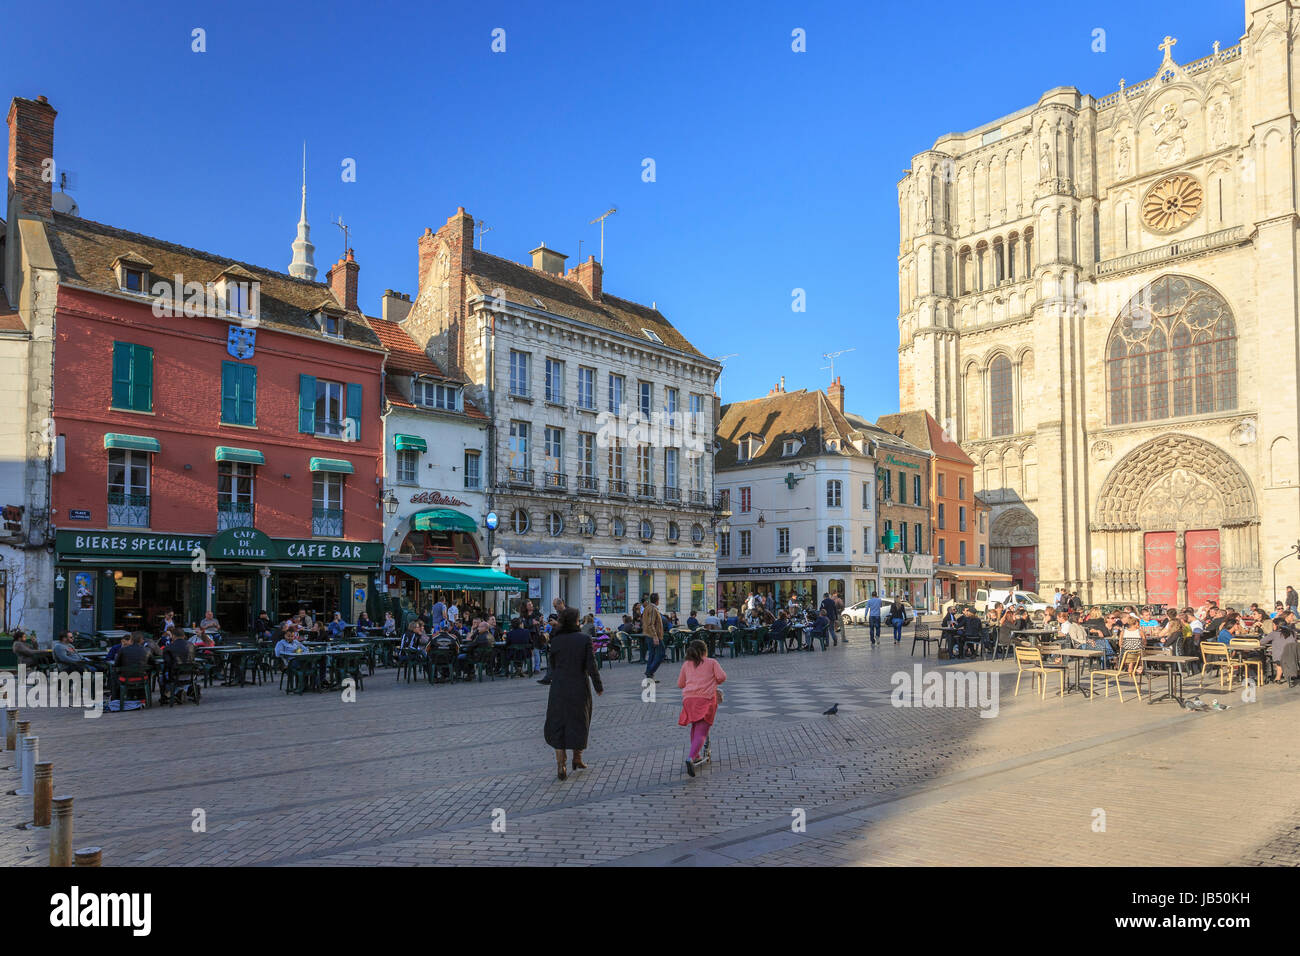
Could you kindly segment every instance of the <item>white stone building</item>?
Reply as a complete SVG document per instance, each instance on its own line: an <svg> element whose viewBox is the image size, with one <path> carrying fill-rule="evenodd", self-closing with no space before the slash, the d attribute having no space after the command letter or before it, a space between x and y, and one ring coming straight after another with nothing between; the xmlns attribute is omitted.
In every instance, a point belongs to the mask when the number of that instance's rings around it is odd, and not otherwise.
<svg viewBox="0 0 1300 956"><path fill-rule="evenodd" d="M487 506L499 523L487 536L495 565L528 582L530 596L548 612L554 597L614 624L653 591L661 594L660 609L685 617L713 594L715 506L711 449L718 363L702 355L658 310L613 296L604 290L601 265L592 258L566 273L563 256L543 246L533 250L531 267L473 249L473 220L462 208L439 231L427 230L419 242L420 288L403 328L443 367L468 381L467 394L488 415L485 474Z"/></svg>
<svg viewBox="0 0 1300 956"><path fill-rule="evenodd" d="M1043 592L1065 586L1092 602L1197 604L1210 598L1239 606L1273 600L1273 565L1282 561L1279 588L1300 576L1293 554L1300 535L1300 282L1300 195L1300 44L1300 5L1284 0L1245 0L1245 32L1238 44L1176 58L1177 39L1152 37L1154 74L1098 98L1063 86L1016 113L941 138L915 157L898 187L900 220L899 307L901 408L930 410L976 462L976 490L991 507L990 545L994 567ZM1227 16L1224 34L1237 35L1240 22Z"/></svg>

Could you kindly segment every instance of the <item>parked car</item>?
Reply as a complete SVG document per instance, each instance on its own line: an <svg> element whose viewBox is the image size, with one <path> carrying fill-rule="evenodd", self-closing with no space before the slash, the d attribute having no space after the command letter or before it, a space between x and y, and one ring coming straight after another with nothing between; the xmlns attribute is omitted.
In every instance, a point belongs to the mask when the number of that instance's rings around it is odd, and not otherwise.
<svg viewBox="0 0 1300 956"><path fill-rule="evenodd" d="M867 601L862 601L845 608L842 614L845 623L863 625L867 624ZM914 608L907 602L902 602L905 616L905 623L909 624L913 622L916 616ZM882 617L882 624L887 625L887 617L891 602L883 601L881 613Z"/></svg>
<svg viewBox="0 0 1300 956"><path fill-rule="evenodd" d="M1023 607L1035 623L1042 623L1052 606L1035 592L1018 590L978 589L973 604L977 613L983 613L994 604L1006 605L1011 604Z"/></svg>

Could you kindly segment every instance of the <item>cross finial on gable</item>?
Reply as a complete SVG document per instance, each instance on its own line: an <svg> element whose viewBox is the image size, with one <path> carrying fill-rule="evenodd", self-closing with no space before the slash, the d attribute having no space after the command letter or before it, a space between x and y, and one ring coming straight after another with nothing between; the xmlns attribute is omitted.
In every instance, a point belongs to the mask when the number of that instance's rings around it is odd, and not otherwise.
<svg viewBox="0 0 1300 956"><path fill-rule="evenodd" d="M1158 49L1162 49L1166 62L1172 59L1172 48L1178 41L1171 36L1166 35L1162 43L1158 45Z"/></svg>

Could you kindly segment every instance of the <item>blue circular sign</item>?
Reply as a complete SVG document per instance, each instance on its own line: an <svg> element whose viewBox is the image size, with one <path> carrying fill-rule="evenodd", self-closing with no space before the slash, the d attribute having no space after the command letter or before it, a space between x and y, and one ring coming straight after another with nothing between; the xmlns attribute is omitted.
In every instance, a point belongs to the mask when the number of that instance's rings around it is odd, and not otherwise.
<svg viewBox="0 0 1300 956"><path fill-rule="evenodd" d="M486 517L485 522L487 528L494 531L498 525L498 517L495 512L489 512Z"/></svg>

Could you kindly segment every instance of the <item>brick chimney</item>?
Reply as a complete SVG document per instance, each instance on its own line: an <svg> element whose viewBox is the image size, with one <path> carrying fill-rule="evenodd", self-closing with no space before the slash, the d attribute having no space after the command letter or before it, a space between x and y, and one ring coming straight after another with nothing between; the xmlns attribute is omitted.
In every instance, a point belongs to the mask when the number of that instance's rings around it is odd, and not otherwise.
<svg viewBox="0 0 1300 956"><path fill-rule="evenodd" d="M334 296L343 308L352 312L358 311L358 285L359 267L354 258L353 249L347 249L345 258L339 260L328 272L326 278Z"/></svg>
<svg viewBox="0 0 1300 956"><path fill-rule="evenodd" d="M828 388L827 393L828 399L842 415L844 412L844 388L838 375Z"/></svg>
<svg viewBox="0 0 1300 956"><path fill-rule="evenodd" d="M458 278L472 269L474 234L474 222L463 206L436 232L428 227L418 241L418 277L417 298L425 289L427 280L441 244L445 243L449 256L448 279ZM452 292L456 295L459 291L458 285L453 285Z"/></svg>
<svg viewBox="0 0 1300 956"><path fill-rule="evenodd" d="M601 264L597 262L594 256L589 256L587 261L579 264L576 268L570 271L569 276L580 284L591 298L598 303L601 299L603 280L603 270Z"/></svg>
<svg viewBox="0 0 1300 956"><path fill-rule="evenodd" d="M52 161L55 112L44 95L34 100L14 97L7 118L9 129L8 200L12 203L16 198L23 214L46 219L51 218L51 192L53 183L42 177L48 167L52 179L53 167L46 164ZM16 211L11 207L8 214L12 216Z"/></svg>
<svg viewBox="0 0 1300 956"><path fill-rule="evenodd" d="M779 383L773 386L773 388L768 392L768 397L783 394L786 392L784 376L781 376Z"/></svg>

